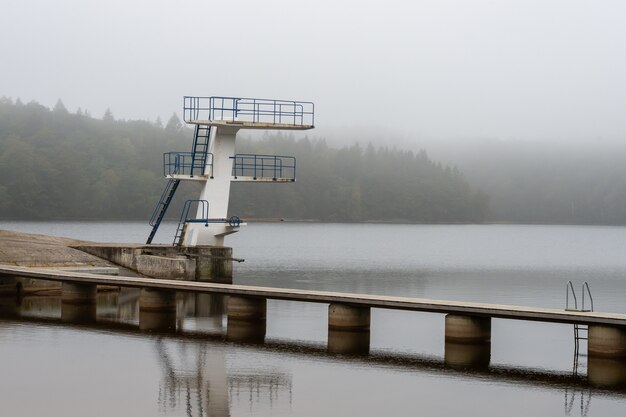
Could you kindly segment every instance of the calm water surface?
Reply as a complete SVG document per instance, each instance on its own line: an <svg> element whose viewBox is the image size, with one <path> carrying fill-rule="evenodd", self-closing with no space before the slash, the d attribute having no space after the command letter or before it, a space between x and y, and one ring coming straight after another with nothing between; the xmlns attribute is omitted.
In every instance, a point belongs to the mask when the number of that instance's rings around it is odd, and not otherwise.
<svg viewBox="0 0 626 417"><path fill-rule="evenodd" d="M27 297L18 304L12 298L0 301L0 415L21 416L155 416L232 416L249 415L342 416L407 415L446 416L623 416L626 412L626 390L622 387L598 388L587 381L587 357L581 356L575 373L572 326L493 319L489 364L468 371L444 364L443 315L373 310L369 354L358 356L327 354L326 305L269 301L267 329L263 343L238 343L227 340L223 298L206 296L179 296L177 330L169 333L140 332L136 290L99 295L97 323L62 323L59 297ZM596 310L626 313L626 227L502 226L353 225L280 223L251 225L226 241L244 262L235 265L235 283L449 299L562 308L565 302L565 282L572 280L578 290L584 280L590 283ZM0 228L110 242L142 242L150 230L141 223L48 223L0 222ZM158 237L164 244L172 237L174 225L166 224Z"/></svg>

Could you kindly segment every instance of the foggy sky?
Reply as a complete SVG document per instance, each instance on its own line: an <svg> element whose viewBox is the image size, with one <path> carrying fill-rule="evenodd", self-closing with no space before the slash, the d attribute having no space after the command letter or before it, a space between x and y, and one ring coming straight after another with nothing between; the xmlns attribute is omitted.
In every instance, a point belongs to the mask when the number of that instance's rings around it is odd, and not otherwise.
<svg viewBox="0 0 626 417"><path fill-rule="evenodd" d="M626 131L626 1L525 0L349 1L245 0L232 1L170 0L95 1L73 0L0 0L0 95L53 106L60 97L71 112L80 106L100 118L108 106L117 118L155 120L159 115L165 122L174 111L181 113L182 95L218 95L309 100L315 102L318 134L329 130L394 131L415 139L487 138L539 140L625 139Z"/></svg>

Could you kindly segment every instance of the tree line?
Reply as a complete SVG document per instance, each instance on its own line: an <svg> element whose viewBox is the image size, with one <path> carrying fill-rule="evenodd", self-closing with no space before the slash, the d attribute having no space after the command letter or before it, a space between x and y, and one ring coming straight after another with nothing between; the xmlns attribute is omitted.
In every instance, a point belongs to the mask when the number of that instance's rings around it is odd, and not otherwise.
<svg viewBox="0 0 626 417"><path fill-rule="evenodd" d="M174 113L164 126L159 122L115 120L109 109L101 120L81 111L70 114L60 100L52 110L35 102L26 104L3 97L0 101L0 219L148 219L166 183L162 173L162 153L170 151L190 151L193 131L183 125ZM370 145L333 148L322 139L298 138L278 133L255 139L245 137L238 139L237 152L247 153L291 155L297 158L297 182L282 184L233 183L231 197L231 214L246 218L278 218L345 222L363 221L450 222L481 222L486 220L489 199L485 194L470 186L458 169L435 162L424 151L414 152ZM198 184L183 183L168 216L175 219L185 199L197 198Z"/></svg>

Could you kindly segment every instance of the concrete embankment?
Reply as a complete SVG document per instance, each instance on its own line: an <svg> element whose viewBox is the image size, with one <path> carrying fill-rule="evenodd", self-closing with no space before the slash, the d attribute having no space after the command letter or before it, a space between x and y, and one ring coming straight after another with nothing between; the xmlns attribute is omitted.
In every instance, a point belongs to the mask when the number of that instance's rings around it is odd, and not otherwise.
<svg viewBox="0 0 626 417"><path fill-rule="evenodd" d="M176 247L168 245L116 244L91 242L67 238L0 230L0 264L16 266L59 269L68 271L110 274L138 275L156 278L221 282L228 283L232 282L232 247ZM0 281L0 292L12 292L17 286L26 292L60 289L60 284L24 278L9 279L3 277Z"/></svg>
<svg viewBox="0 0 626 417"><path fill-rule="evenodd" d="M36 267L107 267L114 266L111 262L74 248L76 246L91 243L69 238L0 230L0 263L10 265Z"/></svg>
<svg viewBox="0 0 626 417"><path fill-rule="evenodd" d="M4 230L0 230L0 264L19 266L56 269L61 270L107 274L119 274L119 266L109 261L74 248L73 246L84 244L89 242L68 238L26 233ZM14 292L17 285L23 292L43 292L60 290L60 283L26 278L5 278L0 278L0 292Z"/></svg>

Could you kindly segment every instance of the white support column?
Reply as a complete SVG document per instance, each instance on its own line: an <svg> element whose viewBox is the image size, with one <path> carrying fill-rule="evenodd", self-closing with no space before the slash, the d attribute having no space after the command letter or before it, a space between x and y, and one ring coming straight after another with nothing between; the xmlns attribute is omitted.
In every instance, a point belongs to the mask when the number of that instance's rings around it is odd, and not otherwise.
<svg viewBox="0 0 626 417"><path fill-rule="evenodd" d="M205 170L206 174L212 172L212 178L207 179L201 192L199 199L208 201L209 205L208 217L212 219L227 218L233 163L232 158L235 154L235 144L238 127L213 126L214 131L209 147L209 152L213 154L212 169L208 165ZM238 231L240 227L233 227L225 223L210 223L206 225L202 223L189 223L185 239L185 245L194 246L204 245L223 246L224 236ZM199 206L196 218L203 218L203 213ZM207 163L212 162L207 158Z"/></svg>

